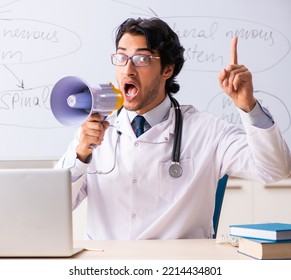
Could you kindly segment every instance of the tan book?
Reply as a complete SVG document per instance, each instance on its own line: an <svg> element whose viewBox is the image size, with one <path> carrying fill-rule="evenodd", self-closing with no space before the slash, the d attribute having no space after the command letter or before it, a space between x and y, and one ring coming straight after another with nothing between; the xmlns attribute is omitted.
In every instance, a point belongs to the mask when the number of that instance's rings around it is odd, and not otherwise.
<svg viewBox="0 0 291 280"><path fill-rule="evenodd" d="M274 241L262 239L239 238L239 247L238 251L243 254L250 256L257 259L291 259L291 240L278 241Z"/></svg>

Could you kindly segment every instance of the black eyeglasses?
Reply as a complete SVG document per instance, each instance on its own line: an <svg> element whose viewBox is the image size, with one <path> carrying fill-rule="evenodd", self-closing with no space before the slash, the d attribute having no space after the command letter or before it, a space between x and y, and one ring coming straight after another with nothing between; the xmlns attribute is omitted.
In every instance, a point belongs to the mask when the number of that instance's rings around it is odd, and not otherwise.
<svg viewBox="0 0 291 280"><path fill-rule="evenodd" d="M111 57L112 64L116 66L124 66L127 64L128 60L131 60L134 66L138 67L142 67L149 66L150 64L151 59L160 59L160 57L156 56L149 55L143 54L138 54L131 56L131 57L124 54L112 54Z"/></svg>

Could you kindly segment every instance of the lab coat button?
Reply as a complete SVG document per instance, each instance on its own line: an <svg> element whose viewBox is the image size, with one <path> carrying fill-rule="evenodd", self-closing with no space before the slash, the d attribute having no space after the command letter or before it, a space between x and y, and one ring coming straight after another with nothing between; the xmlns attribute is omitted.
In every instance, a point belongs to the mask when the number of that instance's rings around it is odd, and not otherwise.
<svg viewBox="0 0 291 280"><path fill-rule="evenodd" d="M133 183L137 183L137 179L133 179Z"/></svg>
<svg viewBox="0 0 291 280"><path fill-rule="evenodd" d="M136 142L134 145L135 145L136 147L140 144Z"/></svg>
<svg viewBox="0 0 291 280"><path fill-rule="evenodd" d="M131 216L133 219L136 218L136 214L134 213L133 212Z"/></svg>

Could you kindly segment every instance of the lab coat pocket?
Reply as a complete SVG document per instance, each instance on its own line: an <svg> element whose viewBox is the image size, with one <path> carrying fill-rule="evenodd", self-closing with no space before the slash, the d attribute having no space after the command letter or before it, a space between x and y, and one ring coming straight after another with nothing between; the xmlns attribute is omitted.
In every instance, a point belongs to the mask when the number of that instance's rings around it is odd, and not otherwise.
<svg viewBox="0 0 291 280"><path fill-rule="evenodd" d="M169 173L170 161L164 162L159 162L159 172L158 174L159 178L159 193L161 198L167 201L171 201L172 202L177 200L187 192L195 175L194 172L194 165L192 159L184 159L179 161L183 172L181 176L177 178L172 177Z"/></svg>

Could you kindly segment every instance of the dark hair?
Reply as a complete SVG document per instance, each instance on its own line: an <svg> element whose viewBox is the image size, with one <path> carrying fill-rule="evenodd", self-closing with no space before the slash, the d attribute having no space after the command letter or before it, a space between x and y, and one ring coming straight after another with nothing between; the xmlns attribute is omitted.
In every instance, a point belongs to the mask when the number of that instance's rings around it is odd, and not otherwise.
<svg viewBox="0 0 291 280"><path fill-rule="evenodd" d="M178 37L176 33L169 27L167 23L158 18L143 19L139 18L137 19L129 18L121 24L117 30L115 44L117 49L120 40L122 36L126 33L137 35L145 35L147 43L147 47L153 50L158 50L161 60L162 72L166 65L175 64L173 74L166 82L165 89L167 93L174 93L178 92L180 88L179 84L175 81L175 77L179 74L185 61L183 56L184 50L183 46L181 45Z"/></svg>

